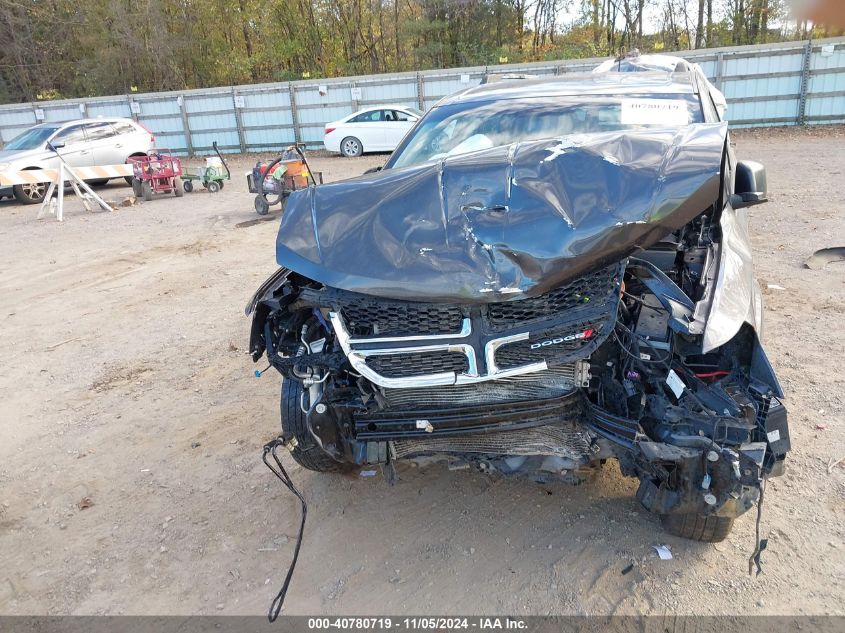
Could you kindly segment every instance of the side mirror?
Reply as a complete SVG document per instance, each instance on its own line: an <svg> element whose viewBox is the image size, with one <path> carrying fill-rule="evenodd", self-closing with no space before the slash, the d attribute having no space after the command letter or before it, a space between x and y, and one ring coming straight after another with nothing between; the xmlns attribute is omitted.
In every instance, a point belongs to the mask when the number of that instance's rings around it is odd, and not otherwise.
<svg viewBox="0 0 845 633"><path fill-rule="evenodd" d="M54 143L50 142L48 142L46 146L46 149L52 150L56 150L61 149L65 147L65 143L61 142Z"/></svg>
<svg viewBox="0 0 845 633"><path fill-rule="evenodd" d="M378 172L382 170L383 166L378 166L367 169L364 173L364 175Z"/></svg>
<svg viewBox="0 0 845 633"><path fill-rule="evenodd" d="M765 167L760 163L752 161L739 161L736 166L735 183L735 193L731 195L730 201L732 208L737 209L757 205L768 201L766 175Z"/></svg>

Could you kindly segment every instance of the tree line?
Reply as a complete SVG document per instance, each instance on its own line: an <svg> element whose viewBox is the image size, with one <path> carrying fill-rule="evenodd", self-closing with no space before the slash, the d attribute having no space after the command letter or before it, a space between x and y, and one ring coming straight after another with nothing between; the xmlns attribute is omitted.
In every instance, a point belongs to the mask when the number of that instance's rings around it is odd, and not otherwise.
<svg viewBox="0 0 845 633"><path fill-rule="evenodd" d="M250 83L517 62L613 55L628 49L665 52L707 47L768 42L836 34L826 29L790 20L783 0L0 0L0 103L196 88Z"/></svg>

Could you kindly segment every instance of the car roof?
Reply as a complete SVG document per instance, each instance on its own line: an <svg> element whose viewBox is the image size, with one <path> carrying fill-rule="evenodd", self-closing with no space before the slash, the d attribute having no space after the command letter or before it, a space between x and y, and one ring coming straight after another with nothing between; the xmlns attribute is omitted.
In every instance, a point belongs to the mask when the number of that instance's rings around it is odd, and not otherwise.
<svg viewBox="0 0 845 633"><path fill-rule="evenodd" d="M381 109L404 110L414 110L415 108L403 105L393 104L373 104L352 113L347 116L354 116L363 113Z"/></svg>
<svg viewBox="0 0 845 633"><path fill-rule="evenodd" d="M641 54L636 50L620 58L615 58L606 60L594 68L592 72L638 72L646 72L650 71L661 72L682 72L694 70L694 65L683 58L677 56L664 54Z"/></svg>
<svg viewBox="0 0 845 633"><path fill-rule="evenodd" d="M92 118L76 119L67 121L45 122L39 123L32 128L50 127L58 128L70 125L109 122L123 121L134 122L130 119L125 117L100 117L96 118Z"/></svg>
<svg viewBox="0 0 845 633"><path fill-rule="evenodd" d="M669 94L697 94L696 82L691 72L668 73L664 72L649 72L623 73L609 72L607 73L574 73L547 78L528 80L503 81L479 85L443 98L437 105L441 106L457 103L538 97L589 95L613 95L638 93Z"/></svg>

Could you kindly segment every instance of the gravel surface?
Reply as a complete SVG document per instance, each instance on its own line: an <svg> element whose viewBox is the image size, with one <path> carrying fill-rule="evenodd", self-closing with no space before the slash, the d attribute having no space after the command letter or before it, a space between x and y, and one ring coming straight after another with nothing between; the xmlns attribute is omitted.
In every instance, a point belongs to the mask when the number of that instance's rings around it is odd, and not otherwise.
<svg viewBox="0 0 845 633"><path fill-rule="evenodd" d="M62 222L35 219L37 209L0 201L0 354L0 614L263 614L281 582L292 552L299 517L296 501L260 463L261 446L278 433L279 376L269 373L257 380L246 352L249 323L242 310L254 289L274 268L275 221L257 223L243 175L255 157L233 158L234 180L218 195L199 190L180 199L162 198L109 213L88 213L71 197ZM845 263L819 271L805 270L803 260L819 247L845 246L843 127L800 130L757 130L735 134L738 155L767 163L771 203L750 210L756 267L766 298L766 345L787 393L793 448L785 475L768 486L762 527L770 540L761 577L749 577L746 562L753 545L753 517L741 517L728 541L717 545L689 542L667 535L633 497L637 484L609 464L595 483L581 486L543 485L439 467L400 469L401 482L390 489L382 477L332 476L306 472L282 457L310 502L305 540L285 613L404 614L824 614L845 612L845 466L828 467L829 461L845 456L845 326ZM350 159L314 157L327 181L356 175L386 159L384 155ZM130 190L115 183L101 190L107 199L121 200ZM651 546L670 545L674 559L661 562Z"/></svg>

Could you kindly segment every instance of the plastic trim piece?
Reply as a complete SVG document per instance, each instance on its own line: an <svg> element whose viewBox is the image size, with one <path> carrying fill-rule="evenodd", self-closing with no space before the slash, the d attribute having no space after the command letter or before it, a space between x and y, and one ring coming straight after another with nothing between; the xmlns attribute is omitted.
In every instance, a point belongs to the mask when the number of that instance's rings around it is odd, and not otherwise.
<svg viewBox="0 0 845 633"><path fill-rule="evenodd" d="M337 312L331 311L329 317L341 348L355 371L375 384L387 388L408 388L447 385L463 385L493 380L541 371L548 369L545 361L533 363L505 370L497 370L495 363L495 350L502 345L528 338L528 332L492 340L486 343L484 352L489 374L479 375L475 347L465 343L443 343L432 345L421 345L410 347L390 347L362 350L353 348L357 344L384 342L397 343L468 337L472 331L471 321L467 318L463 321L461 332L455 335L436 335L380 338L352 338L346 328L342 318ZM458 374L452 371L395 378L384 376L375 371L367 365L366 360L368 356L422 353L439 351L462 353L467 359L468 371Z"/></svg>

